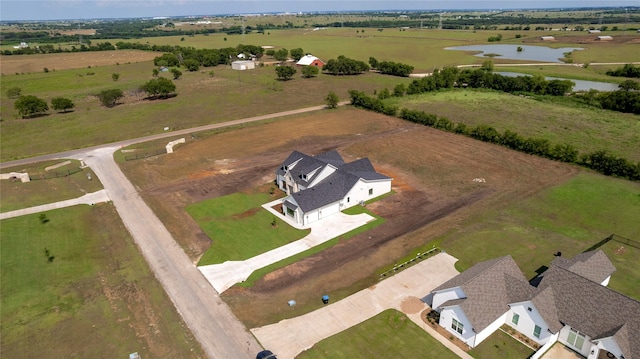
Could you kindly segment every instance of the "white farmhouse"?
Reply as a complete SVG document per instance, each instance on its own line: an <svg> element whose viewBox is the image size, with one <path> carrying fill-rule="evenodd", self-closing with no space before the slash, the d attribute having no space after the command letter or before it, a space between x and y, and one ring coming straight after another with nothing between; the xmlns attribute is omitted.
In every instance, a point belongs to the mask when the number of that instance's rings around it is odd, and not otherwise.
<svg viewBox="0 0 640 359"><path fill-rule="evenodd" d="M363 158L347 164L337 151L331 151L314 156L310 156L294 150L276 172L276 183L280 189L286 192L288 196L283 201L283 214L289 217L295 222L301 225L306 225L389 192L391 191L391 178L376 172L368 158Z"/></svg>

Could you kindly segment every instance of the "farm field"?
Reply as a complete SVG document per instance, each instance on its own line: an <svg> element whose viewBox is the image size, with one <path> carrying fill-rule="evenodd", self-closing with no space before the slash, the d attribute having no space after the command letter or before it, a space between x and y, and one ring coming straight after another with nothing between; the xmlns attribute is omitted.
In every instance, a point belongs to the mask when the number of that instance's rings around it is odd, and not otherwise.
<svg viewBox="0 0 640 359"><path fill-rule="evenodd" d="M204 356L200 346L187 330L171 302L133 243L111 204L102 204L94 206L77 206L45 213L46 224L38 214L3 220L0 231L2 249L0 265L2 293L0 297L2 309L0 316L2 358L47 357L84 357L103 358L126 357L129 353L138 352L143 358L164 357L197 358Z"/></svg>
<svg viewBox="0 0 640 359"><path fill-rule="evenodd" d="M469 90L454 90L422 94L384 100L399 107L422 111L445 117L454 122L474 126L485 124L493 127L501 133L508 129L525 137L533 137L547 139L552 144L571 144L583 154L604 149L611 153L628 159L632 162L640 161L640 152L636 149L640 140L640 123L636 115L604 110L549 103L519 96L497 92Z"/></svg>
<svg viewBox="0 0 640 359"><path fill-rule="evenodd" d="M383 357L407 358L414 357L452 359L459 357L416 325L402 313L395 310L387 310L368 320L320 342L315 345L310 349L295 357L299 359Z"/></svg>

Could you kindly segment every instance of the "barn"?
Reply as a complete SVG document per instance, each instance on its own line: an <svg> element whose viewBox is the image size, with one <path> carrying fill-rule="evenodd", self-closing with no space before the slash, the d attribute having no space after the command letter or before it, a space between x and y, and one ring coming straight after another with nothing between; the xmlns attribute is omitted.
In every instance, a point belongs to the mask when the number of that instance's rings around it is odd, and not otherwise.
<svg viewBox="0 0 640 359"><path fill-rule="evenodd" d="M304 56L296 63L296 65L301 66L315 66L320 68L323 67L325 63L321 60L313 55L308 54Z"/></svg>

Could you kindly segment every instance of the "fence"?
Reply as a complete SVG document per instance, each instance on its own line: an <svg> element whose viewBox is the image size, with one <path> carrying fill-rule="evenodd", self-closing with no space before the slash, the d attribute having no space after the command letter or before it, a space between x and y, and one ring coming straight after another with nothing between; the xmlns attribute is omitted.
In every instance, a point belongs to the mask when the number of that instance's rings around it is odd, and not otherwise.
<svg viewBox="0 0 640 359"><path fill-rule="evenodd" d="M614 234L610 235L611 239L615 241L632 247L640 249L640 242L635 240Z"/></svg>
<svg viewBox="0 0 640 359"><path fill-rule="evenodd" d="M165 148L161 149L158 149L150 152L140 153L135 153L131 155L126 155L124 160L128 161L142 159L167 153Z"/></svg>
<svg viewBox="0 0 640 359"><path fill-rule="evenodd" d="M72 169L68 169L68 170L52 172L44 173L32 176L30 174L30 179L31 181L40 180L44 180L56 178L66 177L82 171L84 170L80 168L74 168Z"/></svg>
<svg viewBox="0 0 640 359"><path fill-rule="evenodd" d="M437 254L441 249L437 247L434 247L423 253L417 252L416 256L404 262L399 264L395 264L394 267L380 274L379 280L381 280L388 276L396 273L411 266L428 257L432 254Z"/></svg>

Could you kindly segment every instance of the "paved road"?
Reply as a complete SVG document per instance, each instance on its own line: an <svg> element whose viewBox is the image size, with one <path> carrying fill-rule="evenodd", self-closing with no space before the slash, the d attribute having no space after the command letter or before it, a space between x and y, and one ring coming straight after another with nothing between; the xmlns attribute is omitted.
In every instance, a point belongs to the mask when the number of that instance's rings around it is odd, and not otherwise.
<svg viewBox="0 0 640 359"><path fill-rule="evenodd" d="M454 266L457 259L445 253L439 253L369 288L365 289L339 301L298 317L283 320L277 323L257 328L251 330L261 343L277 354L279 358L290 359L322 340L362 322L388 309L393 308L401 310L402 302L410 297L417 298L423 298L433 289L458 274ZM421 321L418 311L410 316L412 320ZM457 354L465 359L470 357L458 349ZM449 342L445 339L442 343L449 346ZM438 335L433 336L437 339L442 337ZM452 345L451 350L457 350Z"/></svg>
<svg viewBox="0 0 640 359"><path fill-rule="evenodd" d="M10 218L57 209L82 204L92 205L96 203L107 202L110 200L106 190L103 189L92 193L88 193L80 197L48 204L12 211L0 213L0 220Z"/></svg>
<svg viewBox="0 0 640 359"><path fill-rule="evenodd" d="M252 358L262 349L254 338L243 326L176 242L163 224L140 197L134 187L125 176L115 162L112 154L118 147L107 147L83 154L82 158L100 179L108 192L119 214L151 268L169 296L182 317L210 358Z"/></svg>

